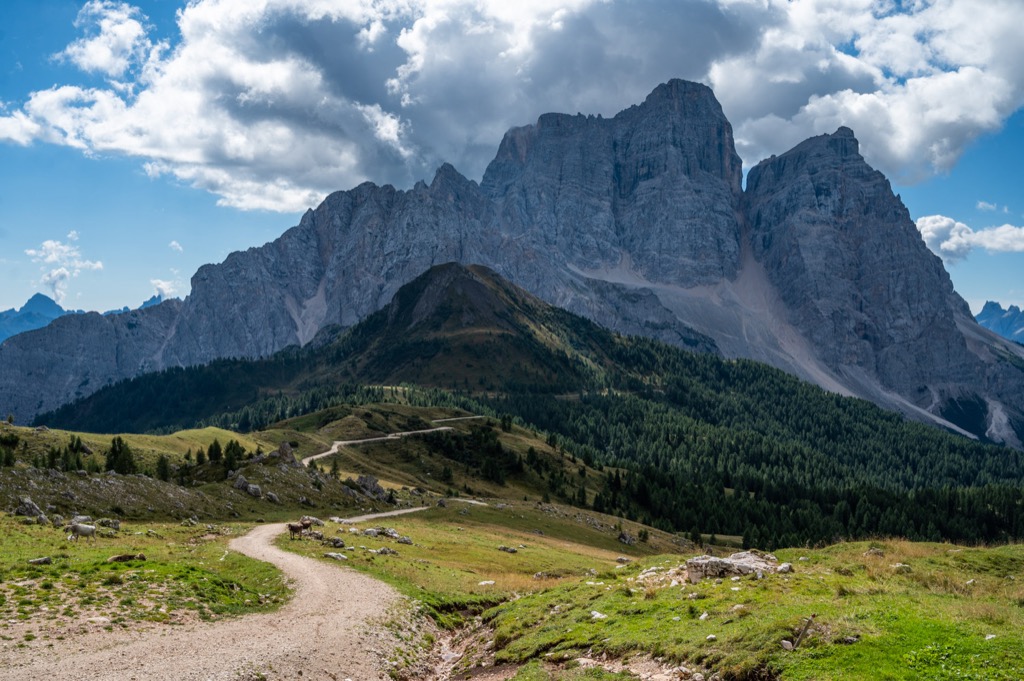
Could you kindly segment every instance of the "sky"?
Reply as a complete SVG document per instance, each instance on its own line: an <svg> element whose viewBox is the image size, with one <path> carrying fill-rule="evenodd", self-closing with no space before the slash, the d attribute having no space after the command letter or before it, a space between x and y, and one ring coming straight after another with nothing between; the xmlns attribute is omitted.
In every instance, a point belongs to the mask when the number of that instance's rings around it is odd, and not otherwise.
<svg viewBox="0 0 1024 681"><path fill-rule="evenodd" d="M184 298L196 268L278 237L329 193L369 181L407 189L448 161L469 178L479 180L506 130L551 111L615 115L672 77L700 81L712 87L731 122L745 169L814 135L852 127L868 162L887 175L932 251L942 258L957 290L977 312L986 300L1024 306L1024 202L1020 162L1024 147L1024 0L393 0L3 0L0 4L0 310L18 307L39 291L70 309L105 310L137 305L156 293Z"/></svg>

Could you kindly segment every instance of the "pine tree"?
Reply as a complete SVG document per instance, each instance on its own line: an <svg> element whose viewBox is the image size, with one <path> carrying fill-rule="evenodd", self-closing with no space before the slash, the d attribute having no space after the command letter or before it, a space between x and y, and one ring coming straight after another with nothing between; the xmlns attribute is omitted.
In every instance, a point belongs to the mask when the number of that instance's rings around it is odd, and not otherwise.
<svg viewBox="0 0 1024 681"><path fill-rule="evenodd" d="M158 458L156 465L156 476L158 479L166 482L169 481L171 472L169 459L165 454L161 454Z"/></svg>

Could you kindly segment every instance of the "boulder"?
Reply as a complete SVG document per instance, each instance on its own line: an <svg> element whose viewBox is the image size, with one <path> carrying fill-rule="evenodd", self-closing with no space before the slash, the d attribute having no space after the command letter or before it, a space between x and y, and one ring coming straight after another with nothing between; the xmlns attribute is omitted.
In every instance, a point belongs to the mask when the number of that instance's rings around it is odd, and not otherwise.
<svg viewBox="0 0 1024 681"><path fill-rule="evenodd" d="M248 484L246 488L246 492L251 496L258 498L262 498L263 494L261 489L259 485L253 484Z"/></svg>
<svg viewBox="0 0 1024 681"><path fill-rule="evenodd" d="M242 475L238 474L232 486L236 489L242 491L247 491L249 484L246 478Z"/></svg>
<svg viewBox="0 0 1024 681"><path fill-rule="evenodd" d="M779 572L780 567L775 556L758 551L746 551L733 554L727 558L723 558L705 555L690 559L686 561L686 567L687 579L692 583L697 583L706 578L723 578L727 577L774 573Z"/></svg>
<svg viewBox="0 0 1024 681"><path fill-rule="evenodd" d="M32 517L35 518L42 514L42 510L30 497L26 496L20 498L19 504L15 511L15 515Z"/></svg>

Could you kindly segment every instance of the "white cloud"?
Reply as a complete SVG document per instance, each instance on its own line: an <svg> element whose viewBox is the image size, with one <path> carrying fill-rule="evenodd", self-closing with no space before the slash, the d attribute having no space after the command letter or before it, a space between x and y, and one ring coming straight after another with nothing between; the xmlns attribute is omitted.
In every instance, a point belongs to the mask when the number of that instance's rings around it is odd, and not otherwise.
<svg viewBox="0 0 1024 681"><path fill-rule="evenodd" d="M883 0L519 0L192 0L177 14L177 31L166 45L152 36L148 18L133 5L113 0L90 0L79 15L80 37L60 57L87 72L108 78L106 85L66 83L30 93L22 105L0 111L0 139L23 145L35 140L74 147L86 153L137 157L151 176L167 176L217 195L222 204L246 209L299 210L318 202L326 193L368 180L408 187L447 160L469 176L478 179L505 131L549 111L612 114L642 99L656 84L677 76L711 84L734 125L739 151L748 165L813 135L848 125L856 131L867 160L894 178L905 182L949 169L973 140L1000 127L1024 102L1024 44L1017 28L1024 23L1024 4L1016 0L938 0L906 2Z"/></svg>
<svg viewBox="0 0 1024 681"><path fill-rule="evenodd" d="M155 293L163 299L168 299L174 297L177 292L177 282L158 279L151 279L150 283L154 288Z"/></svg>
<svg viewBox="0 0 1024 681"><path fill-rule="evenodd" d="M965 224L947 216L933 215L920 218L915 222L929 249L949 264L954 264L964 259L976 248L982 248L990 252L1024 252L1024 228L1007 224L975 231Z"/></svg>
<svg viewBox="0 0 1024 681"><path fill-rule="evenodd" d="M178 241L172 240L168 245L169 248L175 252L182 253L184 249Z"/></svg>
<svg viewBox="0 0 1024 681"><path fill-rule="evenodd" d="M78 247L55 240L45 240L38 249L26 249L25 253L34 261L43 265L40 269L43 274L39 283L50 288L53 299L60 303L65 299L69 281L77 277L84 271L103 270L103 262L87 260L83 258ZM69 240L78 240L78 234L75 230L68 234Z"/></svg>
<svg viewBox="0 0 1024 681"><path fill-rule="evenodd" d="M90 0L81 9L74 25L84 30L88 35L75 41L57 56L70 61L84 71L101 73L111 77L120 77L134 64L141 63L153 46L148 38L143 15L139 9L123 2L113 2L109 0Z"/></svg>
<svg viewBox="0 0 1024 681"><path fill-rule="evenodd" d="M979 200L976 205L976 209L984 211L994 211L998 210L998 205L993 203L988 202L981 200Z"/></svg>

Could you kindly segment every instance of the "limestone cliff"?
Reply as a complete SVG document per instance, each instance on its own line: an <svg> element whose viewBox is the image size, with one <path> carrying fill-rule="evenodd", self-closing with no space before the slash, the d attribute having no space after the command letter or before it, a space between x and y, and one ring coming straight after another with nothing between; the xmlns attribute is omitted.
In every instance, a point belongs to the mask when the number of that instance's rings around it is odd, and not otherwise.
<svg viewBox="0 0 1024 681"><path fill-rule="evenodd" d="M977 326L937 258L926 249L906 210L883 176L865 163L850 129L814 138L751 169L745 193L730 126L712 92L703 85L672 80L656 88L645 101L612 117L544 114L535 124L509 130L479 185L444 164L433 179L406 191L368 184L333 194L275 241L203 267L193 276L191 296L123 315L72 317L0 344L0 410L23 421L109 382L167 366L200 364L218 357L256 357L311 340L324 326L350 326L386 304L400 287L433 265L451 261L485 265L544 300L583 315L617 331L642 334L687 347L765 361L838 392L861 396L920 418L1019 446L1024 432L1024 350Z"/></svg>

